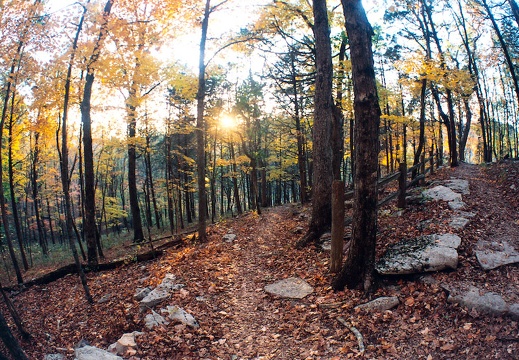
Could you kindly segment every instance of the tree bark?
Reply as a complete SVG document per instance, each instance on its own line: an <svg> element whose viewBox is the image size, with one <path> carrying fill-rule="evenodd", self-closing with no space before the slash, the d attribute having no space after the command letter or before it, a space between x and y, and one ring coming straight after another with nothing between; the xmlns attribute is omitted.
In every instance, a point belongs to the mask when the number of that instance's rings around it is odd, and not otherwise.
<svg viewBox="0 0 519 360"><path fill-rule="evenodd" d="M198 240L203 243L207 241L206 224L207 199L205 185L206 169L205 146L205 122L204 118L206 86L205 73L206 66L205 61L205 51L209 21L209 17L211 13L210 0L206 0L204 15L202 22L201 41L200 41L198 86L197 99L197 115L196 128L197 150L197 167L198 175L197 179L198 189Z"/></svg>
<svg viewBox="0 0 519 360"><path fill-rule="evenodd" d="M19 360L28 360L28 358L21 347L19 343L13 335L2 313L0 311L0 337L14 359Z"/></svg>
<svg viewBox="0 0 519 360"><path fill-rule="evenodd" d="M94 65L99 58L102 42L107 32L106 28L113 1L108 0L103 11L103 22L98 37L91 55L86 69L87 73L84 87L83 98L80 106L81 112L83 135L84 161L85 197L83 200L85 208L85 223L83 227L87 244L88 264L91 266L97 266L98 262L96 221L95 216L96 211L95 204L95 182L92 141L91 118L90 114L92 89L95 78L95 70Z"/></svg>
<svg viewBox="0 0 519 360"><path fill-rule="evenodd" d="M380 110L375 77L371 38L373 33L360 0L341 0L344 14L347 33L350 40L350 49L354 90L355 134L355 163L362 166L356 166L354 176L354 204L352 230L352 238L350 244L348 257L341 271L333 282L333 288L338 291L346 286L354 288L361 284L366 292L370 291L373 285L377 223L377 199L378 193L377 184L379 141Z"/></svg>
<svg viewBox="0 0 519 360"><path fill-rule="evenodd" d="M332 161L333 156L331 143L333 118L332 77L333 73L330 34L326 0L314 0L313 5L314 22L313 29L315 41L316 63L315 94L314 100L313 153L313 176L312 203L312 213L308 231L303 238L298 241L296 247L301 248L312 242L317 241L322 234L331 227L331 192L333 176Z"/></svg>

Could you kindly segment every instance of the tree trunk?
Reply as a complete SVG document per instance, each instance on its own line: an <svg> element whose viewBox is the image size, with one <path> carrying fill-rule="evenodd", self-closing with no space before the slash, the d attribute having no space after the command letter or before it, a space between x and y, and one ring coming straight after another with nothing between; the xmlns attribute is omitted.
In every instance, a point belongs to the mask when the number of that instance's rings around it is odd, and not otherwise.
<svg viewBox="0 0 519 360"><path fill-rule="evenodd" d="M92 89L95 78L95 72L94 65L98 60L103 39L107 31L106 27L112 4L111 0L108 0L105 6L103 14L103 22L98 37L91 55L86 69L87 73L84 87L83 98L80 106L82 123L83 136L84 158L85 196L83 200L85 211L84 215L85 221L83 228L87 245L88 263L91 266L97 266L98 262L97 241L95 198L95 182L92 141L91 118L90 112L91 108L91 103Z"/></svg>
<svg viewBox="0 0 519 360"><path fill-rule="evenodd" d="M28 360L28 358L24 352L18 341L16 339L12 334L4 317L0 311L0 337L14 359L19 360Z"/></svg>
<svg viewBox="0 0 519 360"><path fill-rule="evenodd" d="M64 195L65 207L65 216L66 222L65 231L65 235L68 239L69 243L84 290L87 301L92 304L93 300L90 293L85 274L81 265L75 244L73 234L73 223L69 185L70 187L69 174L68 147L68 130L67 132L68 111L73 64L77 48L78 39L82 28L87 8L85 7L79 23L75 38L74 39L65 82L65 89L63 107L63 116L61 126L62 130L61 142L60 167L62 187Z"/></svg>
<svg viewBox="0 0 519 360"><path fill-rule="evenodd" d="M377 223L377 171L378 165L380 110L376 84L371 40L373 33L360 0L342 0L343 9L347 33L350 40L350 49L354 90L355 134L355 163L363 166L356 166L354 177L354 203L352 233L348 257L340 273L333 281L333 288L339 290L345 287L354 288L361 284L366 292L370 291L373 285Z"/></svg>
<svg viewBox="0 0 519 360"><path fill-rule="evenodd" d="M204 15L202 22L201 36L199 58L199 70L198 81L197 104L196 138L197 140L197 169L198 175L197 179L198 189L198 240L203 243L207 241L206 224L207 197L205 187L206 164L205 151L205 122L204 118L206 86L205 73L206 66L205 61L205 51L210 13L211 15L210 0L206 0Z"/></svg>
<svg viewBox="0 0 519 360"><path fill-rule="evenodd" d="M314 141L313 154L313 170L312 211L310 223L308 231L303 238L299 240L296 246L301 248L312 242L317 241L322 234L331 227L331 192L333 176L332 161L333 156L331 143L332 139L332 126L334 120L332 90L332 61L330 35L326 0L314 0L313 5L314 22L313 31L315 39L316 66L313 137Z"/></svg>
<svg viewBox="0 0 519 360"><path fill-rule="evenodd" d="M8 132L8 170L9 186L12 212L16 235L18 243L23 266L25 271L27 271L29 267L26 256L25 251L23 244L23 238L19 216L18 208L17 203L17 198L15 190L14 177L13 152L12 144L13 142L14 110L15 96L17 92L13 91L11 102L10 116Z"/></svg>

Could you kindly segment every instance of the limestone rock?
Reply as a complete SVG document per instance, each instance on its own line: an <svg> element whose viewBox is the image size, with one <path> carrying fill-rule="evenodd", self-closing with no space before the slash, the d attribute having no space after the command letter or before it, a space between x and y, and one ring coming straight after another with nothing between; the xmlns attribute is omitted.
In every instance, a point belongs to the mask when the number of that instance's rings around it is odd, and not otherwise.
<svg viewBox="0 0 519 360"><path fill-rule="evenodd" d="M184 324L193 328L199 328L200 326L196 319L190 314L188 313L183 309L177 306L167 306L167 309L164 309L161 311L169 313L168 318L172 320L180 322Z"/></svg>
<svg viewBox="0 0 519 360"><path fill-rule="evenodd" d="M492 315L498 316L506 314L508 311L508 306L501 296L492 292L488 292L481 295L478 288L471 286L467 292L456 292L449 294L447 301L450 303L457 303L470 309L473 309L479 312Z"/></svg>
<svg viewBox="0 0 519 360"><path fill-rule="evenodd" d="M115 343L109 346L108 351L109 351L118 355L126 357L135 355L137 351L137 344L135 340L135 336L143 334L140 332L136 332L122 334L124 335Z"/></svg>
<svg viewBox="0 0 519 360"><path fill-rule="evenodd" d="M394 296L392 297L382 297L378 298L366 303L358 305L354 308L370 311L384 311L389 310L399 305L400 301L399 301L398 297Z"/></svg>
<svg viewBox="0 0 519 360"><path fill-rule="evenodd" d="M137 288L134 298L135 300L140 301L146 297L152 290L150 287L147 287L143 288Z"/></svg>
<svg viewBox="0 0 519 360"><path fill-rule="evenodd" d="M228 233L222 237L222 241L229 243L231 243L235 241L237 237L237 235L236 234Z"/></svg>
<svg viewBox="0 0 519 360"><path fill-rule="evenodd" d="M463 217L455 217L451 219L450 226L455 229L460 230L464 229L468 224L469 222L469 220Z"/></svg>
<svg viewBox="0 0 519 360"><path fill-rule="evenodd" d="M307 282L300 278L292 277L293 278L288 278L269 285L265 286L265 291L271 294L286 298L301 299L312 293L314 289Z"/></svg>
<svg viewBox="0 0 519 360"><path fill-rule="evenodd" d="M451 210L455 210L456 211L465 209L466 205L467 204L459 199L454 199L456 200L450 201L449 200L448 205Z"/></svg>
<svg viewBox="0 0 519 360"><path fill-rule="evenodd" d="M476 257L482 269L486 270L490 270L502 266L515 263L519 263L519 253L508 242L504 241L500 244L494 243L485 243L481 246L481 250L475 250Z"/></svg>
<svg viewBox="0 0 519 360"><path fill-rule="evenodd" d="M85 347L75 348L75 360L123 360L123 358L119 356L113 354L109 352L95 347L89 346L83 346Z"/></svg>
<svg viewBox="0 0 519 360"><path fill-rule="evenodd" d="M184 287L184 284L177 284L175 275L171 274L166 274L161 284L144 297L140 302L141 312L147 308L151 308L165 300L169 298L172 292L180 289Z"/></svg>
<svg viewBox="0 0 519 360"><path fill-rule="evenodd" d="M459 179L450 179L452 180L448 180L444 181L444 185L449 188L455 192L460 193L464 195L466 195L470 194L469 186L469 182L467 180Z"/></svg>
<svg viewBox="0 0 519 360"><path fill-rule="evenodd" d="M457 269L458 259L457 249L461 242L459 236L452 234L444 234L442 235L433 235L420 237L412 240L405 240L397 243L389 247L387 251L376 265L376 270L383 275L398 275L437 271L443 270L448 268L453 269Z"/></svg>
<svg viewBox="0 0 519 360"><path fill-rule="evenodd" d="M430 189L426 189L422 193L424 197L429 198L436 201L442 201L451 202L455 200L461 201L461 194L455 192L446 186L439 185Z"/></svg>
<svg viewBox="0 0 519 360"><path fill-rule="evenodd" d="M509 314L513 319L518 320L519 320L519 304L516 303L509 306Z"/></svg>
<svg viewBox="0 0 519 360"><path fill-rule="evenodd" d="M145 325L150 331L153 327L163 325L168 325L169 323L165 318L156 312L152 310L152 313L147 315L146 316L144 320L145 321Z"/></svg>

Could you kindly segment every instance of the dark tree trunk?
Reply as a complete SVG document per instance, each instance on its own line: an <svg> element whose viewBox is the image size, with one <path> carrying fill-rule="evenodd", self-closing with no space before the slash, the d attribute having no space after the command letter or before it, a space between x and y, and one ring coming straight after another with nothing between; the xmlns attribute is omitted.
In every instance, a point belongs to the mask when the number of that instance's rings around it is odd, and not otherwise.
<svg viewBox="0 0 519 360"><path fill-rule="evenodd" d="M313 170L312 213L308 231L303 238L299 240L296 246L300 248L311 242L315 242L331 225L331 193L333 177L332 160L333 156L331 143L332 137L331 133L334 119L333 109L334 107L332 95L332 61L330 35L326 0L314 0L313 5L314 22L313 31L315 39L316 63L316 74L315 85L313 138L314 142L313 153Z"/></svg>
<svg viewBox="0 0 519 360"><path fill-rule="evenodd" d="M80 279L84 289L87 301L92 304L93 300L90 293L85 274L82 267L77 251L74 240L73 231L73 217L71 207L69 172L68 149L68 130L67 132L68 111L72 73L72 69L77 48L78 39L82 28L87 8L85 7L79 23L75 38L74 39L65 82L65 89L63 107L63 116L61 126L62 130L61 142L60 167L62 187L64 195L66 224L65 229L65 236L68 238L70 247L73 255Z"/></svg>
<svg viewBox="0 0 519 360"><path fill-rule="evenodd" d="M95 78L95 72L94 65L97 61L99 57L103 39L107 32L106 28L112 4L111 0L108 0L105 6L103 14L103 23L86 69L87 73L85 81L83 96L80 108L81 110L83 137L84 159L85 197L83 200L85 211L84 215L85 221L83 228L87 245L88 263L91 266L97 266L98 262L96 217L95 200L95 179L93 157L91 118L90 112L91 108L91 102L92 88Z"/></svg>
<svg viewBox="0 0 519 360"><path fill-rule="evenodd" d="M377 224L377 171L378 165L380 110L376 84L371 40L373 33L360 0L342 0L343 9L347 33L350 40L350 49L354 90L355 134L355 163L362 166L356 166L354 177L354 204L352 230L352 238L350 244L348 257L341 271L333 281L333 288L339 290L345 287L354 288L361 285L367 293L373 286Z"/></svg>
<svg viewBox="0 0 519 360"><path fill-rule="evenodd" d="M2 313L0 311L0 337L14 359L19 360L28 360L28 358L21 347L19 343L13 335Z"/></svg>

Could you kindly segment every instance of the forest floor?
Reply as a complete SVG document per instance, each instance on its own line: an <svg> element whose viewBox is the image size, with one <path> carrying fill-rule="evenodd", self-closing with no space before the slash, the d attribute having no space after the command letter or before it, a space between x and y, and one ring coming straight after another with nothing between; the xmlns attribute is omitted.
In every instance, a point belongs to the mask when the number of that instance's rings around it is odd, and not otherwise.
<svg viewBox="0 0 519 360"><path fill-rule="evenodd" d="M432 273L426 277L418 276L383 278L373 296L398 296L401 304L389 312L367 312L353 307L367 301L362 292L354 290L335 292L330 289L329 254L317 247L295 250L294 245L307 225L310 211L295 204L264 210L261 215L250 213L212 225L209 229L209 242L203 245L186 243L180 249L171 249L158 259L144 263L127 265L112 271L88 274L90 289L96 301L105 296L106 302L87 305L77 276L71 275L45 286L35 286L12 297L34 339L21 343L31 359L43 359L44 354L61 353L73 360L73 347L82 339L104 349L127 332L144 331L137 339L138 351L133 359L344 359L357 357L371 359L519 359L519 324L511 318L487 316L447 302L447 294L441 285L456 282L470 283L488 291L498 292L508 301L519 302L519 266L515 264L484 272L478 264L473 253L478 240L506 236L519 250L519 161L480 166L463 164L455 169L444 168L435 174L432 180L457 178L469 180L471 194L462 196L469 210L477 214L464 230L456 231L448 226L453 213L444 202L410 205L401 215L393 202L381 209L379 221L378 257L388 244L426 234L453 232L462 238L457 271ZM195 330L175 323L147 330L144 325L144 317L134 296L137 287L158 285L167 273L175 274L185 286L162 305L178 305L193 315L201 325ZM265 285L293 276L302 277L316 290L302 300L281 299L265 293ZM345 319L362 334L366 350L361 355L356 336L339 321L339 317ZM223 242L221 237L230 231L238 236L234 243Z"/></svg>

